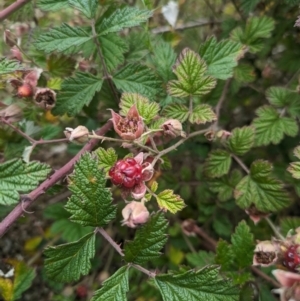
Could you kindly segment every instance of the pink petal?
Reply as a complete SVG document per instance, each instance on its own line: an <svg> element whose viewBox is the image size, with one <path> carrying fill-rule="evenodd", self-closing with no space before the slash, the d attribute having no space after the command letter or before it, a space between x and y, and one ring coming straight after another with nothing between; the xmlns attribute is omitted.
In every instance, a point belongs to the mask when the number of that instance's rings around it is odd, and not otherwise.
<svg viewBox="0 0 300 301"><path fill-rule="evenodd" d="M122 133L120 134L116 131L122 139L126 140L130 140L131 141L135 140L136 137L134 136L136 135L130 132L124 133L120 132Z"/></svg>
<svg viewBox="0 0 300 301"><path fill-rule="evenodd" d="M142 165L144 157L144 153L142 152L141 152L135 156L134 159L137 163L137 164Z"/></svg>
<svg viewBox="0 0 300 301"><path fill-rule="evenodd" d="M138 127L136 132L135 133L135 139L140 138L144 131L144 124L142 120L141 120L139 121L138 122Z"/></svg>
<svg viewBox="0 0 300 301"><path fill-rule="evenodd" d="M140 199L143 198L146 192L146 186L144 182L141 182L141 183L135 186L134 187L131 192L132 197L136 199Z"/></svg>
<svg viewBox="0 0 300 301"><path fill-rule="evenodd" d="M35 68L35 69L28 73L24 78L24 83L31 85L34 89L36 88L38 81L38 80L40 76L43 71L43 70L39 68Z"/></svg>
<svg viewBox="0 0 300 301"><path fill-rule="evenodd" d="M154 169L152 165L148 162L145 162L143 165L144 168L142 172L142 177L144 181L148 181L152 178L154 173Z"/></svg>
<svg viewBox="0 0 300 301"><path fill-rule="evenodd" d="M119 114L115 113L112 109L110 109L112 116L111 120L112 120L115 132L121 137L122 133L123 134L118 128L118 124L119 122L122 118Z"/></svg>
<svg viewBox="0 0 300 301"><path fill-rule="evenodd" d="M137 119L141 119L141 118L138 111L136 107L136 105L133 105L129 110L127 114L128 119L129 118L133 118L132 117Z"/></svg>
<svg viewBox="0 0 300 301"><path fill-rule="evenodd" d="M280 284L284 287L290 287L294 284L298 282L300 285L300 275L295 273L284 271L285 270L275 269L277 270L273 270L272 272L274 276Z"/></svg>

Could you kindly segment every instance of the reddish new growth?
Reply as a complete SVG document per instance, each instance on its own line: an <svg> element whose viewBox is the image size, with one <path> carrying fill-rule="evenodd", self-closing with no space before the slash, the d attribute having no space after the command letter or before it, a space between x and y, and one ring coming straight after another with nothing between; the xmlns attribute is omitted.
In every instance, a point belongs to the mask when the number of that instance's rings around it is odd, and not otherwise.
<svg viewBox="0 0 300 301"><path fill-rule="evenodd" d="M290 245L284 254L283 264L288 270L292 271L296 271L300 264L300 255L298 251L298 247L300 252L300 250L299 245Z"/></svg>

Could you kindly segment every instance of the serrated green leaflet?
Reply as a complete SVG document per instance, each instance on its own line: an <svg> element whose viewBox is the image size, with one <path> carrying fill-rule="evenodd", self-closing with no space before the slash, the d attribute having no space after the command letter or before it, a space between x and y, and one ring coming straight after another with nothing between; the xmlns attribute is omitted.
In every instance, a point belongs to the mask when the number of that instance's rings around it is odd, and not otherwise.
<svg viewBox="0 0 300 301"><path fill-rule="evenodd" d="M269 106L264 106L259 108L255 113L259 116L253 120L253 125L255 128L255 145L258 146L267 145L271 143L278 144L284 137L284 135L292 136L293 137L297 135L298 131L298 127L297 123L293 118L281 116L273 107Z"/></svg>
<svg viewBox="0 0 300 301"><path fill-rule="evenodd" d="M253 203L259 211L266 212L275 212L280 210L290 205L290 201L289 197L287 193L283 188L283 184L279 181L271 176L271 170L272 166L267 161L257 160L252 163L249 175L244 177L239 183L236 187L234 194L237 203L241 208L245 209L249 208Z"/></svg>
<svg viewBox="0 0 300 301"><path fill-rule="evenodd" d="M2 58L4 59L0 59L0 75L9 74L7 73L12 73L19 70L23 70L24 68L21 64L20 66L20 62L15 60L9 60L6 58Z"/></svg>
<svg viewBox="0 0 300 301"><path fill-rule="evenodd" d="M186 47L181 53L174 66L172 71L177 75L178 80L173 80L168 83L168 93L173 96L177 97L200 96L208 93L214 88L216 84L216 80L210 76L206 76L207 66L204 60L200 58L198 54L191 50Z"/></svg>
<svg viewBox="0 0 300 301"><path fill-rule="evenodd" d="M86 17L90 19L93 18L97 10L98 2L97 0L68 0L69 5L70 5L75 8L82 12Z"/></svg>
<svg viewBox="0 0 300 301"><path fill-rule="evenodd" d="M255 72L254 67L249 64L239 64L238 66L234 68L234 71L233 76L238 82L243 83L250 83L254 81L256 77L256 73Z"/></svg>
<svg viewBox="0 0 300 301"><path fill-rule="evenodd" d="M47 68L51 75L59 77L63 77L70 76L73 72L75 68L76 62L74 59L63 55L51 54L47 60Z"/></svg>
<svg viewBox="0 0 300 301"><path fill-rule="evenodd" d="M159 208L165 211L167 211L167 210L174 214L179 211L183 209L185 206L185 204L182 198L178 195L174 194L174 191L169 189L166 189L158 194L156 197L156 198Z"/></svg>
<svg viewBox="0 0 300 301"><path fill-rule="evenodd" d="M105 149L100 147L95 152L96 156L97 154L99 165L98 163L99 168L105 169L103 170L106 172L108 172L111 167L115 164L118 158L118 157L115 150L112 148Z"/></svg>
<svg viewBox="0 0 300 301"><path fill-rule="evenodd" d="M170 104L164 108L163 113L166 117L168 117L176 119L182 122L186 121L189 115L189 111L188 107L182 104Z"/></svg>
<svg viewBox="0 0 300 301"><path fill-rule="evenodd" d="M300 179L300 162L294 162L290 163L288 168L286 169L292 174L293 178L298 179Z"/></svg>
<svg viewBox="0 0 300 301"><path fill-rule="evenodd" d="M196 267L200 268L210 264L213 264L214 262L215 254L211 252L202 251L202 250L196 253L190 253L186 254L186 258L189 264L190 264L194 267Z"/></svg>
<svg viewBox="0 0 300 301"><path fill-rule="evenodd" d="M104 172L98 168L98 162L89 154L84 154L75 166L74 173L69 178L69 189L73 194L65 206L66 210L72 214L70 220L85 226L100 227L106 225L115 217L116 209L114 205L112 205L112 196L109 189L105 188L106 180Z"/></svg>
<svg viewBox="0 0 300 301"><path fill-rule="evenodd" d="M215 263L220 265L221 266L221 270L224 271L231 270L232 267L235 259L232 247L229 243L224 240L220 239L218 242L216 249L216 252Z"/></svg>
<svg viewBox="0 0 300 301"><path fill-rule="evenodd" d="M129 64L124 67L116 73L113 77L113 81L117 87L119 89L123 92L139 93L140 94L147 97L152 98L159 93L160 89L160 82L155 75L152 70L145 66L140 65L136 64Z"/></svg>
<svg viewBox="0 0 300 301"><path fill-rule="evenodd" d="M212 178L216 177L220 177L228 173L231 165L231 157L229 153L227 151L218 149L211 152L206 160L204 168L204 171L207 176Z"/></svg>
<svg viewBox="0 0 300 301"><path fill-rule="evenodd" d="M24 193L28 192L37 187L40 181L45 179L49 173L51 169L48 165L33 161L27 164L25 164L22 160L18 159L14 159L1 164L0 165L0 204L5 205L9 205L17 203L19 200L19 196L18 191Z"/></svg>
<svg viewBox="0 0 300 301"><path fill-rule="evenodd" d="M55 107L52 112L57 115L62 115L67 113L69 116L73 116L77 114L81 111L84 106L89 104L96 92L100 91L103 81L97 77L89 73L77 72L74 77L70 77L63 81L61 88L61 90L58 95L57 102Z"/></svg>
<svg viewBox="0 0 300 301"><path fill-rule="evenodd" d="M94 257L95 253L95 233L90 233L77 241L70 243L59 245L55 247L49 247L45 249L44 254L47 258L45 260L45 267L46 273L49 278L58 282L66 282L77 281L81 275L87 275L91 267L90 259Z"/></svg>
<svg viewBox="0 0 300 301"><path fill-rule="evenodd" d="M218 43L215 37L210 37L207 41L200 46L199 52L200 56L204 59L208 67L207 73L215 78L224 80L232 77L233 73L233 69L237 64L238 60L244 55L245 50L243 45L237 42L230 40L223 40Z"/></svg>
<svg viewBox="0 0 300 301"><path fill-rule="evenodd" d="M38 0L37 3L38 8L45 11L57 11L63 8L67 8L68 6L68 0Z"/></svg>
<svg viewBox="0 0 300 301"><path fill-rule="evenodd" d="M219 277L219 268L215 266L208 266L198 271L192 270L185 272L173 274L160 274L155 277L154 281L161 293L164 301L206 301L208 300L213 301L235 301L239 300L239 293L238 288L233 285L229 280Z"/></svg>
<svg viewBox="0 0 300 301"><path fill-rule="evenodd" d="M124 246L125 260L130 263L141 264L145 263L150 260L156 259L161 255L160 251L167 241L166 232L167 227L168 223L161 211L152 215L151 216L149 221L136 231L135 237L133 241L127 241Z"/></svg>
<svg viewBox="0 0 300 301"><path fill-rule="evenodd" d="M249 151L253 145L254 143L254 128L252 127L244 127L242 128L236 128L232 131L232 135L229 137L228 142L228 146L229 150L239 156L243 155Z"/></svg>
<svg viewBox="0 0 300 301"><path fill-rule="evenodd" d="M69 48L79 46L89 41L93 37L87 32L79 27L72 27L67 24L63 24L62 26L54 28L48 32L41 34L34 44L37 49L45 52L46 53L50 53L54 51L61 52L67 51Z"/></svg>
<svg viewBox="0 0 300 301"><path fill-rule="evenodd" d="M128 276L129 269L128 266L123 266L110 277L106 280L104 281L103 286L103 287L95 292L93 297L90 301L127 301L126 293L129 291Z"/></svg>
<svg viewBox="0 0 300 301"><path fill-rule="evenodd" d="M193 108L193 110L190 116L189 117L189 121L192 123L200 124L204 124L208 122L211 122L217 119L216 114L215 114L210 106L206 104L200 104Z"/></svg>
<svg viewBox="0 0 300 301"><path fill-rule="evenodd" d="M254 9L259 2L259 0L241 0L241 9L246 13L248 13L254 10Z"/></svg>
<svg viewBox="0 0 300 301"><path fill-rule="evenodd" d="M232 245L232 249L235 255L235 263L238 265L239 269L245 268L252 265L253 258L254 244L254 240L253 236L250 232L250 228L249 227L246 223L245 221L241 221L236 228L234 233L231 238Z"/></svg>
<svg viewBox="0 0 300 301"><path fill-rule="evenodd" d="M134 105L136 105L138 111L140 116L144 119L145 123L147 124L152 121L157 116L160 109L159 105L158 104L154 102L150 102L148 98L142 96L136 93L123 93L120 102L120 114L124 116L126 116L130 108Z"/></svg>
<svg viewBox="0 0 300 301"><path fill-rule="evenodd" d="M300 227L300 217L286 217L282 219L281 218L280 225L281 232L285 237L290 230L294 230Z"/></svg>

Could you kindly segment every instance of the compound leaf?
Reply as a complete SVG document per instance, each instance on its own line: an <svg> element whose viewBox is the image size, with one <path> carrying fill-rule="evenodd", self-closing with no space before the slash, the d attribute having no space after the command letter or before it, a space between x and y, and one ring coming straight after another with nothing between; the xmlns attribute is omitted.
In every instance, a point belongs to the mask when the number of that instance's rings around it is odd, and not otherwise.
<svg viewBox="0 0 300 301"><path fill-rule="evenodd" d="M231 162L231 157L229 153L227 151L218 149L211 152L206 160L205 164L204 171L207 176L212 178L219 177L228 173L230 168Z"/></svg>
<svg viewBox="0 0 300 301"><path fill-rule="evenodd" d="M94 0L68 0L69 5L70 5L76 9L77 9L83 13L87 18L91 19L94 17L97 10L98 1Z"/></svg>
<svg viewBox="0 0 300 301"><path fill-rule="evenodd" d="M193 108L193 110L190 116L189 117L189 121L192 123L200 124L204 124L208 122L211 122L217 119L216 114L215 114L210 106L206 104L200 104Z"/></svg>
<svg viewBox="0 0 300 301"><path fill-rule="evenodd" d="M159 208L165 211L167 211L167 210L174 214L179 211L183 209L185 206L183 199L178 195L174 194L173 190L167 189L158 194L156 197L157 203L158 201Z"/></svg>
<svg viewBox="0 0 300 301"><path fill-rule="evenodd" d="M167 106L166 106L163 111L163 115L170 118L176 119L182 122L186 121L189 115L189 111L188 107L182 104L171 104Z"/></svg>

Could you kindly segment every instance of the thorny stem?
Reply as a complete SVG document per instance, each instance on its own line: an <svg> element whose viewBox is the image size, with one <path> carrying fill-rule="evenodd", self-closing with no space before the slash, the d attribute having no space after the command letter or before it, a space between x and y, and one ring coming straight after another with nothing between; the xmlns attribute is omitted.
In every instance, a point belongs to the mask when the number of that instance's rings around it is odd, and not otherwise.
<svg viewBox="0 0 300 301"><path fill-rule="evenodd" d="M149 134L149 138L151 143L152 148L157 152L158 152L158 150L154 141L153 136L152 138L151 134ZM149 131L148 128L146 128L147 132Z"/></svg>
<svg viewBox="0 0 300 301"><path fill-rule="evenodd" d="M4 20L10 16L13 13L19 9L26 4L30 2L30 0L17 0L9 6L4 9L0 12L0 22Z"/></svg>

